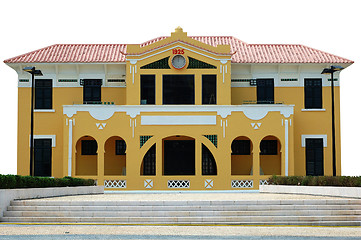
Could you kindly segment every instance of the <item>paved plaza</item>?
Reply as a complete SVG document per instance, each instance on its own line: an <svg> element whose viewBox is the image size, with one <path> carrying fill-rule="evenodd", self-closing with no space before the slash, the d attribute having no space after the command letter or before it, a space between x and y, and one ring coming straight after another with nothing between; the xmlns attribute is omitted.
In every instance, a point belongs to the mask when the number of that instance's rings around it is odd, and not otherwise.
<svg viewBox="0 0 361 240"><path fill-rule="evenodd" d="M0 240L23 240L42 239L47 240L51 239L62 240L73 239L77 240L84 239L170 239L260 239L264 240L271 239L329 239L361 239L361 228L355 227L284 227L230 226L118 226L96 225L8 225L0 224Z"/></svg>

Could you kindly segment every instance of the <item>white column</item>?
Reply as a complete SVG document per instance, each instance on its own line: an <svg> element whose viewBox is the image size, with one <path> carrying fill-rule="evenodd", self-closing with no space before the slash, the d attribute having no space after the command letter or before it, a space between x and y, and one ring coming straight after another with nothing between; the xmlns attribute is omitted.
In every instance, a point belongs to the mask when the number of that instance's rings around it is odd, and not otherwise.
<svg viewBox="0 0 361 240"><path fill-rule="evenodd" d="M68 145L68 176L71 176L72 174L72 136L73 128L72 130L73 126L73 120L69 120L69 128Z"/></svg>
<svg viewBox="0 0 361 240"><path fill-rule="evenodd" d="M289 158L289 152L288 154L289 148L289 138L288 134L289 136L288 130L289 132L288 127L288 120L285 120L285 176L288 176L288 172Z"/></svg>

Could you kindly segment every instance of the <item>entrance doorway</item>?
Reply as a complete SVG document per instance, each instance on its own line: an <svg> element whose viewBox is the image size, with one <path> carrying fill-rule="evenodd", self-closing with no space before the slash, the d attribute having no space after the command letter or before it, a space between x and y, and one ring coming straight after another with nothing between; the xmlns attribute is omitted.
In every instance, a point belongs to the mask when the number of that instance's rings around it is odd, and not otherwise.
<svg viewBox="0 0 361 240"><path fill-rule="evenodd" d="M164 145L164 175L195 175L195 140L164 140L163 147Z"/></svg>

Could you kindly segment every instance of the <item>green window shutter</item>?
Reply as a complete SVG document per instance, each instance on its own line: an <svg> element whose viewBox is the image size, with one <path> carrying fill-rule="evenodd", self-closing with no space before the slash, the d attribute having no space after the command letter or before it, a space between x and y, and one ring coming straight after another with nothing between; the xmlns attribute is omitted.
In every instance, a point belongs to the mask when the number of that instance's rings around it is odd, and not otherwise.
<svg viewBox="0 0 361 240"><path fill-rule="evenodd" d="M139 68L142 69L170 69L168 62L169 62L169 57L167 57L162 59L161 59L157 61L150 63Z"/></svg>
<svg viewBox="0 0 361 240"><path fill-rule="evenodd" d="M216 66L212 65L202 61L195 59L191 57L188 57L189 61L188 67L186 68L191 69L216 69Z"/></svg>
<svg viewBox="0 0 361 240"><path fill-rule="evenodd" d="M153 136L140 136L140 149L149 139Z"/></svg>
<svg viewBox="0 0 361 240"><path fill-rule="evenodd" d="M211 141L214 145L216 148L217 146L217 135L202 135Z"/></svg>

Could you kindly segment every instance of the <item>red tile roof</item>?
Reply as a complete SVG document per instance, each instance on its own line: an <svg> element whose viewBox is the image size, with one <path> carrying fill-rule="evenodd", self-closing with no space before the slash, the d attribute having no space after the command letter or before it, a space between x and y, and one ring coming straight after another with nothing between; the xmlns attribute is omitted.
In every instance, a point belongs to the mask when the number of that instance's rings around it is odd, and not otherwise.
<svg viewBox="0 0 361 240"><path fill-rule="evenodd" d="M221 44L229 44L231 48L232 60L233 63L353 63L353 61L340 57L312 48L303 45L293 44L248 44L236 38L229 36L193 36L192 38L201 42L214 46ZM38 50L5 60L4 63L105 63L126 62L126 44L56 44ZM168 37L159 37L140 44L143 47L159 41Z"/></svg>

